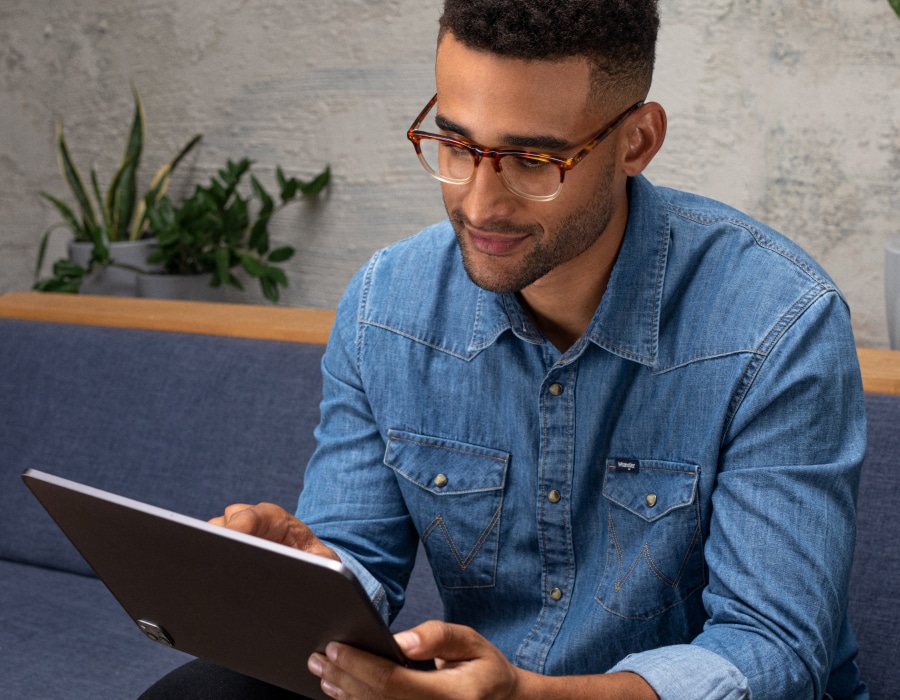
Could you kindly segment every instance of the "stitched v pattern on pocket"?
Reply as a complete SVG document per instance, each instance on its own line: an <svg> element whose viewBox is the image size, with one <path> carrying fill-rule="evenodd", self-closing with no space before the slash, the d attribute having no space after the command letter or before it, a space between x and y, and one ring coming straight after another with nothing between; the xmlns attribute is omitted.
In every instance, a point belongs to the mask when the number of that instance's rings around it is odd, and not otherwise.
<svg viewBox="0 0 900 700"><path fill-rule="evenodd" d="M612 509L610 509L609 518L609 534L617 559L617 566L614 587L615 592L619 593L625 584L643 560L654 575L667 586L672 589L677 589L689 562L690 557L700 537L700 527L698 522L688 548L674 577L669 577L657 563L650 551L650 543L645 541L640 551L628 567L623 573L625 562L624 554L616 532Z"/></svg>
<svg viewBox="0 0 900 700"><path fill-rule="evenodd" d="M481 533L467 554L463 556L447 524L442 515L437 516L423 533L421 537L422 541L426 542L435 530L439 530L461 570L466 571L492 533L499 525L502 508L502 504L495 512L487 526Z"/></svg>

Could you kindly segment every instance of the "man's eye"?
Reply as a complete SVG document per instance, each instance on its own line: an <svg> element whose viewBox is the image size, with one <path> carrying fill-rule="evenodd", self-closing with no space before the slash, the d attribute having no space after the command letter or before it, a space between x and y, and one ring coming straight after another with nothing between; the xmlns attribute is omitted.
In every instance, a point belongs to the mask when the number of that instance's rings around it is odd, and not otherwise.
<svg viewBox="0 0 900 700"><path fill-rule="evenodd" d="M464 156L468 157L469 153L465 148L459 145L445 142L441 142L442 149L446 150L450 155L457 156Z"/></svg>
<svg viewBox="0 0 900 700"><path fill-rule="evenodd" d="M526 170L533 171L552 167L554 166L550 163L540 159L527 157L518 156L510 159L513 166L522 170Z"/></svg>

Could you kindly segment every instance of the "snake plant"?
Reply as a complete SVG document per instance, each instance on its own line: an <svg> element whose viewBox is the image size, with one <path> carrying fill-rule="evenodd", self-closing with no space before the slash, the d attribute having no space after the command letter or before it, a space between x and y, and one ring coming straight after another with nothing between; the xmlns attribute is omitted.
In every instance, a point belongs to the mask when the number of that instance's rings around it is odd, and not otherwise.
<svg viewBox="0 0 900 700"><path fill-rule="evenodd" d="M76 241L93 243L93 252L89 271L64 259L55 265L53 279L36 282L35 288L47 291L76 291L83 276L93 268L111 264L109 245L114 242L139 240L147 229L147 196L138 197L137 176L145 138L145 118L143 104L136 87L132 85L134 100L134 117L122 160L104 196L99 187L96 171L92 168L90 172L90 193L72 159L63 132L62 120L58 122L56 132L57 155L61 173L76 203L74 207L62 199L46 192L40 194L61 214L62 220L45 231L41 239L35 273L36 279L42 267L50 234L58 228L68 228L73 234ZM174 159L160 168L147 189L157 201L164 196L172 173L177 165L202 137L197 135L184 146Z"/></svg>

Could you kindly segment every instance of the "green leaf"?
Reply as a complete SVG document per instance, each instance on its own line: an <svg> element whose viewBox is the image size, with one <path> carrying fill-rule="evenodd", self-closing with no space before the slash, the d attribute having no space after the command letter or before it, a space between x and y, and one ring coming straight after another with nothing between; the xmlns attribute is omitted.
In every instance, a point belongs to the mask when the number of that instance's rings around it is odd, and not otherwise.
<svg viewBox="0 0 900 700"><path fill-rule="evenodd" d="M109 247L109 239L104 230L100 228L96 228L89 231L93 245L91 260L103 263L109 260L110 256Z"/></svg>
<svg viewBox="0 0 900 700"><path fill-rule="evenodd" d="M107 206L110 211L110 221L109 234L112 241L126 240L130 236L133 219L138 202L137 187L137 175L144 141L145 121L143 105L136 87L132 84L135 107L132 127L120 167L115 176L107 196Z"/></svg>
<svg viewBox="0 0 900 700"><path fill-rule="evenodd" d="M107 206L110 211L110 223L109 234L112 241L124 240L129 235L137 202L136 175L138 164L137 158L133 153L128 160L124 161L115 175L107 195Z"/></svg>
<svg viewBox="0 0 900 700"><path fill-rule="evenodd" d="M55 276L60 278L67 277L82 278L87 271L79 265L67 259L61 259L54 264L53 268L53 272Z"/></svg>
<svg viewBox="0 0 900 700"><path fill-rule="evenodd" d="M230 273L230 257L228 249L224 248L218 248L215 252L215 256L216 270L214 275L214 279L219 281L220 285L228 280Z"/></svg>
<svg viewBox="0 0 900 700"><path fill-rule="evenodd" d="M269 239L267 227L268 225L268 217L263 218L259 218L254 224L252 228L248 243L249 248L256 251L262 255L268 250L269 244Z"/></svg>
<svg viewBox="0 0 900 700"><path fill-rule="evenodd" d="M145 200L151 203L158 201L166 194L169 182L172 174L179 163L202 138L202 135L195 135L182 149L173 160L161 167L155 175L148 190Z"/></svg>
<svg viewBox="0 0 900 700"><path fill-rule="evenodd" d="M266 265L252 255L242 254L240 256L241 264L245 271L252 276L257 277L262 277L266 275L268 269Z"/></svg>
<svg viewBox="0 0 900 700"><path fill-rule="evenodd" d="M331 173L329 165L324 171L317 176L311 181L307 183L300 182L299 187L302 193L307 196L313 196L319 194L330 182Z"/></svg>
<svg viewBox="0 0 900 700"><path fill-rule="evenodd" d="M139 160L142 152L145 130L145 117L143 104L136 87L133 83L131 84L135 106L132 128L123 157L123 162L130 160Z"/></svg>
<svg viewBox="0 0 900 700"><path fill-rule="evenodd" d="M265 277L283 287L288 287L288 280L286 274L281 269L273 267L267 267Z"/></svg>
<svg viewBox="0 0 900 700"><path fill-rule="evenodd" d="M229 275L228 284L233 286L240 290L244 289L243 285L237 277L233 275Z"/></svg>
<svg viewBox="0 0 900 700"><path fill-rule="evenodd" d="M265 277L260 277L260 283L263 294L266 299L273 303L277 303L279 299L279 291L277 285L269 279Z"/></svg>
<svg viewBox="0 0 900 700"><path fill-rule="evenodd" d="M259 215L261 217L268 217L274 209L274 202L272 198L258 180L255 176L251 175L251 184L255 195L260 201L262 205Z"/></svg>
<svg viewBox="0 0 900 700"><path fill-rule="evenodd" d="M198 195L202 193L210 196L213 203L212 207L224 207L230 195L230 190L226 189L219 181L213 178L209 188L198 192Z"/></svg>
<svg viewBox="0 0 900 700"><path fill-rule="evenodd" d="M36 264L34 276L36 282L38 279L43 265L49 238L52 232L57 229L66 227L66 224L61 223L57 223L46 230L41 238Z"/></svg>
<svg viewBox="0 0 900 700"><path fill-rule="evenodd" d="M284 262L291 258L295 252L295 248L288 246L282 246L272 251L268 257L268 261L272 263L279 263Z"/></svg>
<svg viewBox="0 0 900 700"><path fill-rule="evenodd" d="M95 170L92 167L91 172L91 181L95 197L100 207L104 225L108 232L111 224L109 216L110 214L108 207L104 206L104 200L100 190Z"/></svg>
<svg viewBox="0 0 900 700"><path fill-rule="evenodd" d="M111 227L109 233L110 239L114 241L124 240L130 234L132 221L137 204L137 170L140 163L140 152L129 154L117 171L106 195L106 203L110 210Z"/></svg>
<svg viewBox="0 0 900 700"><path fill-rule="evenodd" d="M900 16L900 0L888 0L890 5L898 16L899 18Z"/></svg>
<svg viewBox="0 0 900 700"><path fill-rule="evenodd" d="M285 204L293 200L296 195L300 185L299 181L293 178L292 179L280 182L281 189L280 194L282 203Z"/></svg>
<svg viewBox="0 0 900 700"><path fill-rule="evenodd" d="M89 240L89 235L82 223L78 221L76 216L70 207L66 203L50 194L43 192L40 195L50 202L51 202L65 220L65 224L74 232L76 241L85 241Z"/></svg>
<svg viewBox="0 0 900 700"><path fill-rule="evenodd" d="M33 289L37 291L59 293L69 293L74 294L79 291L81 280L80 278L72 280L55 278L41 281L34 284Z"/></svg>
<svg viewBox="0 0 900 700"><path fill-rule="evenodd" d="M174 171L177 166L184 157L199 143L202 138L202 134L197 134L188 142L170 163L170 172Z"/></svg>
<svg viewBox="0 0 900 700"><path fill-rule="evenodd" d="M87 194L77 169L71 159L63 134L62 121L57 124L58 159L61 172L81 210L85 229L97 228L97 218L92 204Z"/></svg>

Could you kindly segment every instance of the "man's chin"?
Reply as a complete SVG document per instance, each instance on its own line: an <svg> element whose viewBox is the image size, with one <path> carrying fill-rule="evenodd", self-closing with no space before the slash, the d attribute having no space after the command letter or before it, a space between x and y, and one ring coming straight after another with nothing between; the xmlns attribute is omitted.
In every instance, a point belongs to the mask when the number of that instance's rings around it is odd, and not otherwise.
<svg viewBox="0 0 900 700"><path fill-rule="evenodd" d="M510 245L499 246L503 250L493 251L492 247L478 246L472 241L464 222L450 217L453 226L465 271L472 282L484 290L499 294L516 293L528 286L542 275L534 276L527 252L516 248L525 245L526 239L534 239L531 235L512 241Z"/></svg>
<svg viewBox="0 0 900 700"><path fill-rule="evenodd" d="M506 271L501 269L502 265L500 260L487 260L485 265L479 265L472 259L476 256L461 245L460 250L464 269L472 282L479 287L487 291L499 294L517 293L535 281L523 275L521 269L514 269ZM490 267L494 269L484 269Z"/></svg>

